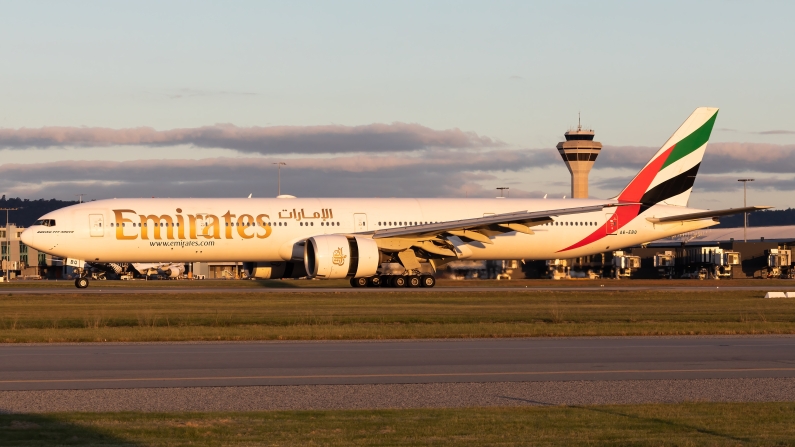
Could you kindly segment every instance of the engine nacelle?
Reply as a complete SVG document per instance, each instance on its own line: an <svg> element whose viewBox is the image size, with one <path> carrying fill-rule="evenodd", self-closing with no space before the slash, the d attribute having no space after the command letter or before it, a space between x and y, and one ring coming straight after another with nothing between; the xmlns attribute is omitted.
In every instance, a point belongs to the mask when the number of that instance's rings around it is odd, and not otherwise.
<svg viewBox="0 0 795 447"><path fill-rule="evenodd" d="M379 248L373 239L359 236L349 237L342 235L323 235L309 238L306 242L304 253L304 263L307 274L310 278L330 279L339 279L349 277L367 277L375 275L380 263Z"/></svg>
<svg viewBox="0 0 795 447"><path fill-rule="evenodd" d="M163 273L165 273L167 277L172 278L177 278L181 276L184 272L184 267L182 268L173 265L165 269L163 269Z"/></svg>
<svg viewBox="0 0 795 447"><path fill-rule="evenodd" d="M307 276L303 262L252 262L250 263L244 263L244 268L251 272L251 276L258 279L274 279L293 278L295 279Z"/></svg>

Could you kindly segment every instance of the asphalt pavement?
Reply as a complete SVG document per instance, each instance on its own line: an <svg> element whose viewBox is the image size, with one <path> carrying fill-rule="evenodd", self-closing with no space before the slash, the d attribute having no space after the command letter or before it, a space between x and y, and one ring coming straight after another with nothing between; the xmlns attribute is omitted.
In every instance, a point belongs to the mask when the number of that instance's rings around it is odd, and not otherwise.
<svg viewBox="0 0 795 447"><path fill-rule="evenodd" d="M0 345L0 390L48 390L171 387L227 387L275 385L349 385L382 384L482 383L533 381L604 381L633 380L795 378L795 336L754 336L749 337L594 338L475 339L471 340L275 342Z"/></svg>

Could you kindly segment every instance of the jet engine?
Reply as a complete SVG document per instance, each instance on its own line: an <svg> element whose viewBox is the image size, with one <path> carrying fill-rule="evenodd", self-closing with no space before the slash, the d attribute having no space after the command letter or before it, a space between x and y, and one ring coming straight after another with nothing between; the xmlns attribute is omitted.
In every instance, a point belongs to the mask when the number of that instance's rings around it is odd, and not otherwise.
<svg viewBox="0 0 795 447"><path fill-rule="evenodd" d="M179 278L184 272L184 265L175 265L173 264L160 270L169 278Z"/></svg>
<svg viewBox="0 0 795 447"><path fill-rule="evenodd" d="M309 238L306 242L304 249L304 264L309 278L332 279L339 279L349 277L356 278L374 276L380 264L379 248L373 239L359 236L349 237L342 235L322 235Z"/></svg>

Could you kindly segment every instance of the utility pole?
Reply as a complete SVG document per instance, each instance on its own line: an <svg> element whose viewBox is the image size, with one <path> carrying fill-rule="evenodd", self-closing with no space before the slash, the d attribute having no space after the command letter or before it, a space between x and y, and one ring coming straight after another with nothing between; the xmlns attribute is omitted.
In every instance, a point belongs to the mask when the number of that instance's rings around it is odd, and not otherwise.
<svg viewBox="0 0 795 447"><path fill-rule="evenodd" d="M498 187L497 190L500 190L500 196L501 198L504 197L503 195L506 190L509 190L509 187Z"/></svg>
<svg viewBox="0 0 795 447"><path fill-rule="evenodd" d="M5 210L6 212L6 256L8 259L5 268L6 283L9 281L10 254L10 236L9 215L9 211L18 210L18 208L0 208L0 211Z"/></svg>
<svg viewBox="0 0 795 447"><path fill-rule="evenodd" d="M278 169L278 196L282 195L281 194L280 189L280 170L281 166L286 166L286 163L282 162L276 162L271 164L277 165Z"/></svg>
<svg viewBox="0 0 795 447"><path fill-rule="evenodd" d="M749 179L745 178L747 179L738 179L738 181L743 183L744 199L743 206L746 207L746 196L747 192L746 188L747 182L751 182L755 180L753 179ZM747 217L748 213L744 211L744 242L747 242Z"/></svg>

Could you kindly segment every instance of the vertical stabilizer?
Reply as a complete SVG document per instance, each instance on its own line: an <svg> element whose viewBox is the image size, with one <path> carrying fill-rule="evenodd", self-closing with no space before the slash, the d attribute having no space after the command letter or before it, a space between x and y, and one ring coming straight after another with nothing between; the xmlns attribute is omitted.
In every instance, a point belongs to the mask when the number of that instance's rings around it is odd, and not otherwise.
<svg viewBox="0 0 795 447"><path fill-rule="evenodd" d="M703 107L696 109L619 195L617 199L622 202L640 202L647 207L659 203L678 206L686 206L719 109L715 108Z"/></svg>

